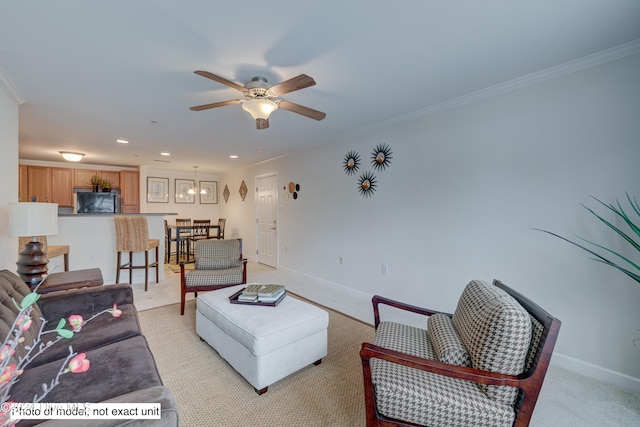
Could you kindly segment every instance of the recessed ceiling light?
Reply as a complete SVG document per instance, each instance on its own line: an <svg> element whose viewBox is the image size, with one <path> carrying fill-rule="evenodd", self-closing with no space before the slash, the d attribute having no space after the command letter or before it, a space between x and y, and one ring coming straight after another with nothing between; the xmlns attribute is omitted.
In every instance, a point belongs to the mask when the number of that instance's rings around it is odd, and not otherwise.
<svg viewBox="0 0 640 427"><path fill-rule="evenodd" d="M237 159L239 157L236 155L230 155L229 157L233 159Z"/></svg>
<svg viewBox="0 0 640 427"><path fill-rule="evenodd" d="M170 156L170 153L166 152L161 152L160 154L163 156Z"/></svg>
<svg viewBox="0 0 640 427"><path fill-rule="evenodd" d="M116 142L124 144L128 144L129 142L129 141L121 139L117 139Z"/></svg>

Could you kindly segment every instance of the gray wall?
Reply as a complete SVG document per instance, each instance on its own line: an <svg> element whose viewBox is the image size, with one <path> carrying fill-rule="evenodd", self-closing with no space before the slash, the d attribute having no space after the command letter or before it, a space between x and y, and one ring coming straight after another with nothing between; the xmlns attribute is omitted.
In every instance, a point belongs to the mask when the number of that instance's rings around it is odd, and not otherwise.
<svg viewBox="0 0 640 427"><path fill-rule="evenodd" d="M497 277L526 294L563 321L555 359L594 376L613 376L638 386L640 351L631 341L640 337L640 286L617 271L590 260L587 254L551 236L532 230L536 226L568 236L583 235L619 249L620 243L579 205L592 204L589 194L611 202L624 196L626 190L639 195L640 123L640 55L635 55L408 122L328 142L325 148L303 152L221 176L220 193L227 183L232 193L228 203L221 202L221 215L228 218L227 232L245 238L245 254L255 257L254 177L276 171L280 190L289 180L301 184L299 200L279 198L279 266L315 281L317 286L308 293L361 319L371 294L380 294L432 308L452 311L466 282L474 278L489 280ZM372 198L361 198L356 189L357 179L342 172L342 161L349 149L359 151L363 164L360 172L372 169L369 164L370 153L378 143L387 143L394 153L390 168L377 173L378 187ZM251 191L243 203L237 190L244 179ZM382 275L382 264L388 265L388 275Z"/></svg>

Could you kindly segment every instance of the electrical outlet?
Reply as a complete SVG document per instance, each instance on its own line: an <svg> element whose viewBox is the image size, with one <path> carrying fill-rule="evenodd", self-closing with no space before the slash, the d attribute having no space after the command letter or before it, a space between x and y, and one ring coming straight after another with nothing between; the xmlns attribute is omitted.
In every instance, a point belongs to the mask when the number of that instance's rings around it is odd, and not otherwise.
<svg viewBox="0 0 640 427"><path fill-rule="evenodd" d="M388 265L384 264L382 266L382 274L384 275L388 275Z"/></svg>

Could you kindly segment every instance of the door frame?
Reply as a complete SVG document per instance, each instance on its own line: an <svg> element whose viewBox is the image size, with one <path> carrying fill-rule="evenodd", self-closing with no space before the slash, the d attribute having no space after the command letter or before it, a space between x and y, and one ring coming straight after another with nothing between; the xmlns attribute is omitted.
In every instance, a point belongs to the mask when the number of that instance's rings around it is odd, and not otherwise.
<svg viewBox="0 0 640 427"><path fill-rule="evenodd" d="M275 242L276 247L275 252L276 259L275 266L276 270L279 266L279 262L280 258L279 253L280 248L279 241L280 222L279 217L279 180L277 171L267 173L255 176L254 180L255 192L254 208L255 208L254 216L255 220L255 262L260 263L260 256L259 252L260 244L259 237L260 239L258 215L259 209L258 181L263 178L271 177L275 177L275 193L274 204L276 225Z"/></svg>

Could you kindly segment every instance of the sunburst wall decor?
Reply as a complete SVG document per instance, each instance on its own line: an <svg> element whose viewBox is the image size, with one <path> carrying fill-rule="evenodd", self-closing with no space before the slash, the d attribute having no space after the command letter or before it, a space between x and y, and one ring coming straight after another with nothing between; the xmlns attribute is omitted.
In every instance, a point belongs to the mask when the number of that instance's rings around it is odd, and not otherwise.
<svg viewBox="0 0 640 427"><path fill-rule="evenodd" d="M371 159L371 163L376 170L380 171L386 169L390 165L392 157L391 155L392 153L390 147L386 144L378 144L374 149L372 153Z"/></svg>
<svg viewBox="0 0 640 427"><path fill-rule="evenodd" d="M354 151L349 151L346 155L343 162L344 171L349 175L354 174L359 169L360 161L360 157L358 153Z"/></svg>
<svg viewBox="0 0 640 427"><path fill-rule="evenodd" d="M371 172L367 171L360 175L358 182L358 189L360 193L363 197L368 197L372 196L376 189L377 181L375 175Z"/></svg>

